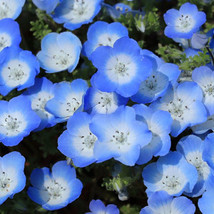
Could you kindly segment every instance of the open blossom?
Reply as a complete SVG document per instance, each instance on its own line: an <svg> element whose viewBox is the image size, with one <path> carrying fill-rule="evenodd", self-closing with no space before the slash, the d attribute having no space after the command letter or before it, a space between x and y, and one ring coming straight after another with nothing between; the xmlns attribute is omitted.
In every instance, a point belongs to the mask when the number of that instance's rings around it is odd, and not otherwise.
<svg viewBox="0 0 214 214"><path fill-rule="evenodd" d="M162 191L160 190L166 191L169 195L176 196L180 196L184 192L191 193L197 181L198 176L196 168L187 162L181 154L177 152L169 152L166 156L158 158L158 161L150 164L145 167L142 174L144 183L150 192Z"/></svg>
<svg viewBox="0 0 214 214"><path fill-rule="evenodd" d="M25 159L19 152L11 152L2 157L0 157L0 204L2 204L8 197L13 198L14 194L15 194L23 190L25 186L26 182L26 178L24 173L24 169Z"/></svg>
<svg viewBox="0 0 214 214"><path fill-rule="evenodd" d="M163 214L168 213L187 214L194 214L196 209L195 206L190 199L187 198L182 196L174 198L166 193L165 191L157 191L150 196L148 200L148 206L144 207L141 211L140 214L156 214L158 213Z"/></svg>
<svg viewBox="0 0 214 214"><path fill-rule="evenodd" d="M22 50L21 48L14 46L10 46L12 47L7 47L3 49L0 53L0 59L1 57L0 66L0 94L4 95L5 96L11 91L16 88L19 91L33 85L35 80L35 76L40 72L39 67L39 63L34 55L29 51Z"/></svg>
<svg viewBox="0 0 214 214"><path fill-rule="evenodd" d="M27 192L30 198L35 202L41 205L44 209L49 210L55 210L60 209L66 206L75 200L80 196L81 192L83 186L79 179L76 179L76 173L74 168L68 165L67 165L66 161L59 161L52 166L52 172L50 172L49 168L45 167L40 169L34 169L31 175L31 182L32 186L30 186Z"/></svg>
<svg viewBox="0 0 214 214"><path fill-rule="evenodd" d="M54 84L53 88L53 92L54 96L53 95L52 99L48 100L46 105L45 108L47 111L54 115L56 119L54 120L57 122L63 122L67 120L77 111L82 111L84 106L84 96L88 87L87 83L85 80L81 79L76 79L71 82L65 82L65 81L58 83Z"/></svg>
<svg viewBox="0 0 214 214"><path fill-rule="evenodd" d="M58 140L58 148L63 154L72 159L73 162L75 166L79 167L83 167L87 166L96 161L94 154L94 144L97 139L97 138L91 131L89 127L90 124L92 120L92 116L88 114L85 112L78 112L73 115L73 116L69 118L67 125L67 130L63 132L60 136Z"/></svg>
<svg viewBox="0 0 214 214"><path fill-rule="evenodd" d="M150 107L161 110L168 111L173 119L171 135L176 137L188 127L201 123L206 121L207 117L207 112L205 107L203 103L203 94L201 89L196 83L192 82L184 82L179 84L173 88L169 87L165 95L160 99L152 103Z"/></svg>
<svg viewBox="0 0 214 214"><path fill-rule="evenodd" d="M31 104L29 100L21 94L20 96L12 98L9 102L1 100L0 103L0 140L4 145L9 146L14 146L20 143L24 137L29 135L31 131L32 131L38 127L41 121L39 117L31 108Z"/></svg>
<svg viewBox="0 0 214 214"><path fill-rule="evenodd" d="M142 81L146 79L150 74L152 70L151 62L147 59L142 60L140 53L140 48L135 40L131 39L127 37L122 37L115 42L113 48L108 46L102 46L98 48L92 53L91 58L93 65L99 70L91 77L91 82L92 86L102 91L107 92L115 92L125 97L129 97L137 93L138 90Z"/></svg>
<svg viewBox="0 0 214 214"><path fill-rule="evenodd" d="M136 115L134 109L130 107L120 106L115 112L111 114L103 115L99 114L95 115L90 125L90 129L92 132L98 139L95 143L94 148L94 152L97 162L102 162L112 158L119 161L124 164L129 166L133 166L139 158L140 152L140 148L148 144L151 139L152 135L148 129L146 124L142 122L136 120Z"/></svg>
<svg viewBox="0 0 214 214"><path fill-rule="evenodd" d="M11 18L15 20L20 14L25 3L25 0L0 0L0 20L6 18Z"/></svg>
<svg viewBox="0 0 214 214"><path fill-rule="evenodd" d="M1 51L6 47L14 46L18 46L20 43L21 42L21 38L19 26L17 22L12 19L8 18L7 18L0 20L0 51Z"/></svg>
<svg viewBox="0 0 214 214"><path fill-rule="evenodd" d="M172 38L181 38L190 39L194 33L198 31L201 26L206 22L206 15L204 12L198 11L197 6L193 4L191 4L187 2L181 6L179 10L173 9L168 10L164 15L164 19L167 25L164 32L167 37Z"/></svg>
<svg viewBox="0 0 214 214"><path fill-rule="evenodd" d="M84 24L87 24L93 21L93 19L99 12L101 8L101 4L103 0L63 0L56 8L54 12L53 17L54 21L58 23L64 23L64 27L70 30L74 30L80 27Z"/></svg>
<svg viewBox="0 0 214 214"><path fill-rule="evenodd" d="M45 36L42 40L41 44L41 48L42 50L38 52L37 57L39 61L42 68L46 70L46 73L53 73L62 71L67 70L71 73L76 67L79 61L80 54L82 46L80 41L79 38L72 33L70 32L63 32L59 34L57 33L50 33Z"/></svg>
<svg viewBox="0 0 214 214"><path fill-rule="evenodd" d="M119 22L115 22L108 24L107 22L101 21L97 21L89 27L87 34L87 41L84 43L83 48L83 52L89 59L91 54L97 48L101 46L108 46L113 47L114 43L120 38L126 36L128 36L128 32L127 28L120 23Z"/></svg>
<svg viewBox="0 0 214 214"><path fill-rule="evenodd" d="M93 87L90 87L87 91L85 96L84 99L84 109L88 112L95 114L99 113L100 114L109 114L114 112L119 106L124 105L128 102L128 99L121 96L114 92L103 92Z"/></svg>

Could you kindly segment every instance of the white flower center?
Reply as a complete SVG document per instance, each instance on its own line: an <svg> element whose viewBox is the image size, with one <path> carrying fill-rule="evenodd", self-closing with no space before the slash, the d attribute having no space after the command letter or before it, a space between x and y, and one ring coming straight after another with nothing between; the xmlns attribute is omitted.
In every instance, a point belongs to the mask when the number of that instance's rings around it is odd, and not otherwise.
<svg viewBox="0 0 214 214"><path fill-rule="evenodd" d="M70 190L67 183L64 179L60 178L55 180L54 179L50 179L46 181L45 181L44 185L45 189L45 192L46 190L49 196L49 199L47 203L51 205L59 204L65 201L66 201L70 194Z"/></svg>
<svg viewBox="0 0 214 214"><path fill-rule="evenodd" d="M53 116L53 115L49 113L49 112L45 110L45 106L48 100L52 99L54 96L53 94L43 91L41 92L39 92L32 100L31 106L34 111L41 117L39 118L49 118Z"/></svg>
<svg viewBox="0 0 214 214"><path fill-rule="evenodd" d="M9 47L11 44L11 38L8 34L4 33L0 33L0 51L2 51L5 47Z"/></svg>
<svg viewBox="0 0 214 214"><path fill-rule="evenodd" d="M80 96L73 95L75 94L70 94L65 100L65 102L60 105L60 108L61 116L64 117L68 118L73 115L76 110L82 105L82 94L78 95Z"/></svg>
<svg viewBox="0 0 214 214"><path fill-rule="evenodd" d="M11 87L15 87L21 85L22 85L29 79L30 71L30 67L25 62L21 61L14 59L16 60L13 60L9 61L5 67L3 67L2 72L2 77L6 83L7 86Z"/></svg>
<svg viewBox="0 0 214 214"><path fill-rule="evenodd" d="M184 114L186 114L189 110L190 112L190 108L186 105L184 103L182 99L178 98L166 104L167 109L170 114L171 114L172 118L179 121L183 121L184 119Z"/></svg>
<svg viewBox="0 0 214 214"><path fill-rule="evenodd" d="M19 112L14 112L16 113L8 114L4 113L6 114L1 115L0 122L0 133L10 137L16 136L22 132L26 127L27 125L25 119L24 121L24 116Z"/></svg>
<svg viewBox="0 0 214 214"><path fill-rule="evenodd" d="M109 114L114 112L117 108L118 107L116 98L115 97L114 93L98 92L94 97L94 99L95 107L94 107L98 113L105 114Z"/></svg>
<svg viewBox="0 0 214 214"><path fill-rule="evenodd" d="M73 142L76 149L80 152L82 156L90 157L93 156L94 143L96 142L97 138L93 133L92 134L88 126L89 125L86 125L79 128L79 130L78 134L75 138Z"/></svg>
<svg viewBox="0 0 214 214"><path fill-rule="evenodd" d="M123 54L119 54L121 55L114 56L109 59L106 66L107 71L107 75L109 79L113 82L119 83L120 84L124 84L129 82L135 77L136 73L137 66L136 65L133 61L133 60L130 56Z"/></svg>
<svg viewBox="0 0 214 214"><path fill-rule="evenodd" d="M0 20L6 18L11 18L13 17L15 13L17 8L16 9L16 5L17 7L16 2L12 1L13 2L9 1L9 2L4 0L0 0ZM14 5L15 3L15 7Z"/></svg>
<svg viewBox="0 0 214 214"><path fill-rule="evenodd" d="M7 173L3 171L4 172L0 172L0 193L1 191L0 195L2 195L2 193L5 194L6 192L6 195L9 191L10 187L10 183L14 181L12 180L8 177Z"/></svg>
<svg viewBox="0 0 214 214"><path fill-rule="evenodd" d="M86 0L71 0L66 4L68 4L66 10L67 8L69 9L65 11L70 11L66 13L65 12L64 17L69 20L73 23L80 23L88 20L93 16L95 8L96 1Z"/></svg>
<svg viewBox="0 0 214 214"><path fill-rule="evenodd" d="M204 96L207 96L205 95L210 96L214 97L214 84L212 83L208 83L210 84L204 85L202 87L204 92Z"/></svg>
<svg viewBox="0 0 214 214"><path fill-rule="evenodd" d="M72 55L64 50L60 50L56 52L52 57L52 59L57 67L60 67L61 69L65 69L69 67L73 62L73 58Z"/></svg>
<svg viewBox="0 0 214 214"><path fill-rule="evenodd" d="M176 29L178 32L182 32L185 33L191 31L195 24L195 22L191 15L187 14L183 15L183 14L176 20L175 25Z"/></svg>
<svg viewBox="0 0 214 214"><path fill-rule="evenodd" d="M174 194L178 192L186 185L185 180L186 180L183 175L178 168L173 166L169 166L169 167L165 172L164 170L162 178L160 182L161 189L159 190L164 190L170 194Z"/></svg>
<svg viewBox="0 0 214 214"><path fill-rule="evenodd" d="M210 169L208 165L205 161L203 161L202 157L202 153L198 151L193 151L195 152L191 152L187 154L186 158L188 162L196 167L198 174L199 175L198 180L206 180L210 173Z"/></svg>

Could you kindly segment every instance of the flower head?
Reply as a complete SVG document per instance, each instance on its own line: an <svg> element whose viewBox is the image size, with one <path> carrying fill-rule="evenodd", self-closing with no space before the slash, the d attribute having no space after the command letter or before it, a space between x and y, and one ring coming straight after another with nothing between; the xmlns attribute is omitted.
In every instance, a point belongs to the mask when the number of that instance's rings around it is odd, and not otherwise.
<svg viewBox="0 0 214 214"><path fill-rule="evenodd" d="M80 54L82 46L80 41L79 38L72 33L70 32L64 32L59 34L57 33L50 33L43 38L41 44L41 48L42 50L38 52L37 57L39 61L42 68L48 70L45 72L50 73L58 72L62 71L67 70L71 73L76 67L79 61Z"/></svg>
<svg viewBox="0 0 214 214"><path fill-rule="evenodd" d="M40 119L37 115L31 108L31 104L29 100L21 94L20 96L12 98L9 102L1 100L0 103L0 140L4 145L9 146L14 146L21 142L24 137L29 135L32 130L36 129L39 125L41 120Z"/></svg>
<svg viewBox="0 0 214 214"><path fill-rule="evenodd" d="M149 60L146 59L142 60L140 53L140 48L136 42L136 41L127 37L124 37L119 39L115 42L113 47L103 46L98 48L92 53L91 58L93 65L99 70L94 74L91 79L92 86L102 91L107 92L116 92L122 96L127 97L134 95L138 90L141 82L147 78L150 74L152 70L152 66Z"/></svg>
<svg viewBox="0 0 214 214"><path fill-rule="evenodd" d="M164 19L167 25L165 29L165 35L170 38L181 38L190 39L194 33L198 31L201 26L206 22L206 14L203 12L198 11L197 6L193 4L191 4L187 2L181 6L179 10L173 9L168 10L164 15Z"/></svg>
<svg viewBox="0 0 214 214"><path fill-rule="evenodd" d="M24 174L24 170L25 158L18 152L11 152L2 157L0 157L0 204L2 204L8 197L13 198L14 194L15 194L23 190L25 186L26 182L26 178Z"/></svg>
<svg viewBox="0 0 214 214"><path fill-rule="evenodd" d="M41 205L44 209L49 210L55 210L60 209L66 206L75 200L80 196L81 192L83 186L80 180L76 179L76 173L74 168L68 165L67 165L66 161L59 161L52 166L52 172L47 168L45 167L41 169L34 169L31 175L31 182L32 186L28 190L27 192L30 198L35 202Z"/></svg>

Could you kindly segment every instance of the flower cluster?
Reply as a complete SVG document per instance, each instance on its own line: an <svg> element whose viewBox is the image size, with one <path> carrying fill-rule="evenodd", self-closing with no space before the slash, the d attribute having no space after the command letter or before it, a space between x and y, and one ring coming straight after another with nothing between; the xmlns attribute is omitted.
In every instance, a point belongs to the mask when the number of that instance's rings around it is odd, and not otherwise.
<svg viewBox="0 0 214 214"><path fill-rule="evenodd" d="M203 214L210 214L214 212L213 200L214 192L214 121L214 47L214 29L202 34L202 26L206 21L206 14L198 9L196 5L187 2L178 9L170 9L162 16L167 26L163 34L180 44L178 53L182 53L183 58L173 62L167 61L148 49L142 47L128 27L124 26L123 19L135 16L134 20L148 21L152 14L139 10L132 10L131 6L119 3L113 6L107 4L100 0L33 0L34 5L40 9L52 25L62 24L66 29L48 33L41 39L41 46L35 56L31 51L22 49L21 36L19 25L14 19L18 18L25 0L0 0L0 141L4 147L12 149L27 138L55 126L59 131L54 139L59 145L53 148L58 150L61 160L53 162L52 170L46 167L33 169L30 178L30 185L27 192L30 199L47 210L57 210L65 207L80 197L83 185L76 175L83 179L81 170L102 164L107 166L108 162L135 170L133 174L122 173L122 168L112 175L108 188L117 191L120 200L128 200L128 187L138 179L144 185L148 199L148 206L145 205L138 213L142 214L153 213L169 213L192 214L199 208ZM18 152L14 151L0 157L0 205L24 188L27 181L24 172L25 158ZM88 214L119 214L119 208L113 204L106 205L99 199L90 201ZM209 63L200 64L189 71L183 70L178 66L184 61L203 55L209 58ZM78 38L78 29L83 25L91 23L103 7L105 14L115 22L96 21L89 26L84 38ZM28 165L35 165L26 157ZM201 197L197 202L191 198ZM122 180L123 175L127 180Z"/></svg>

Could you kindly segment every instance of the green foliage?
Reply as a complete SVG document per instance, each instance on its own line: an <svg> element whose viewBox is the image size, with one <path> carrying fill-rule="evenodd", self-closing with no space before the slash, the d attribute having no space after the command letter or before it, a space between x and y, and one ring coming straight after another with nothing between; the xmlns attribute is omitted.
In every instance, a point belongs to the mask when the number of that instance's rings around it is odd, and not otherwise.
<svg viewBox="0 0 214 214"><path fill-rule="evenodd" d="M150 34L152 32L157 32L161 30L160 18L157 12L158 12L158 9L156 8L152 8L151 10L147 12L143 20L145 27L146 31L145 32L146 34Z"/></svg>
<svg viewBox="0 0 214 214"><path fill-rule="evenodd" d="M198 55L196 55L193 57L189 56L187 59L186 54L182 54L181 58L181 62L179 66L180 69L184 71L191 71L198 67L203 66L209 63L210 63L211 60L209 55L207 54L207 50L205 49L204 48L203 52L198 52Z"/></svg>
<svg viewBox="0 0 214 214"><path fill-rule="evenodd" d="M158 44L158 50L157 48L156 52L165 62L178 63L179 63L182 55L183 55L183 51L182 51L175 46L176 45L171 44L163 46L162 44Z"/></svg>
<svg viewBox="0 0 214 214"><path fill-rule="evenodd" d="M128 205L125 205L120 208L121 214L139 214L140 210L138 207L132 206L130 204L126 204Z"/></svg>
<svg viewBox="0 0 214 214"><path fill-rule="evenodd" d="M124 15L120 15L120 16L116 21L120 22L122 24L127 27L129 32L132 32L135 28L136 30L135 25L135 17L130 13L128 13Z"/></svg>
<svg viewBox="0 0 214 214"><path fill-rule="evenodd" d="M202 9L205 4L203 1L204 0L178 0L178 5L179 7L183 4L187 2L197 5L198 9Z"/></svg>

